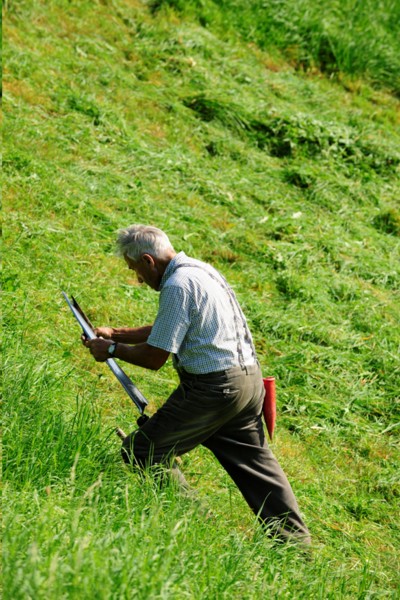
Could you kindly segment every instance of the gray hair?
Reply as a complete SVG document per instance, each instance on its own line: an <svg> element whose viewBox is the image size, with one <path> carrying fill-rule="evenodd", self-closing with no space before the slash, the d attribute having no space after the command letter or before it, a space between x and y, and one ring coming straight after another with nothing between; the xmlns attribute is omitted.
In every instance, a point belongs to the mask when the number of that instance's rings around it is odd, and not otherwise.
<svg viewBox="0 0 400 600"><path fill-rule="evenodd" d="M155 227L137 224L134 224L125 229L119 230L116 243L117 247L117 253L120 257L126 255L136 262L145 253L149 254L154 257L160 259L164 258L171 250L174 251L168 236L161 230Z"/></svg>

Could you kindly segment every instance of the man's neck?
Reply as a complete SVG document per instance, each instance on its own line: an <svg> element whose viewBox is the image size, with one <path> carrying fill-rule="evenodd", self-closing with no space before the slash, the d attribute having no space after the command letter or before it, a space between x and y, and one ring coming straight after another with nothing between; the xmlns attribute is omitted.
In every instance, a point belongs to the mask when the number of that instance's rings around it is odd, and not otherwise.
<svg viewBox="0 0 400 600"><path fill-rule="evenodd" d="M161 259L154 259L158 271L160 284L165 272L168 266L173 259L176 255L177 254L176 252L171 250L166 256ZM160 287L160 285L159 286L158 290Z"/></svg>

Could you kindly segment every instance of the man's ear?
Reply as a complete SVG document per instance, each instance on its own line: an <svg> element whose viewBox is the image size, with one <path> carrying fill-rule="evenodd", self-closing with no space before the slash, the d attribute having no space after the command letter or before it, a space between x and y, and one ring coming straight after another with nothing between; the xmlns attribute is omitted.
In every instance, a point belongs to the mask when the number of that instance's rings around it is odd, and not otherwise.
<svg viewBox="0 0 400 600"><path fill-rule="evenodd" d="M145 263L151 266L155 264L154 258L149 254L146 253L142 255L141 258Z"/></svg>

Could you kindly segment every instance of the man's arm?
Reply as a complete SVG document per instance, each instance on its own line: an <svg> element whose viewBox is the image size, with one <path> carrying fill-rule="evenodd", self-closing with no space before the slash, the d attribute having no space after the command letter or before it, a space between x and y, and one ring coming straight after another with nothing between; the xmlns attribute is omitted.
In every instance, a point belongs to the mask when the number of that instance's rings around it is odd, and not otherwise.
<svg viewBox="0 0 400 600"><path fill-rule="evenodd" d="M123 327L116 328L112 327L100 327L94 329L94 333L99 337L116 342L126 344L140 344L146 342L152 330L152 325L144 326L135 328Z"/></svg>
<svg viewBox="0 0 400 600"><path fill-rule="evenodd" d="M131 346L114 340L117 344L113 357L124 361L134 365L153 370L158 370L164 365L169 356L169 352L157 347L149 345L145 342ZM114 342L100 338L84 341L84 343L90 350L96 361L102 362L110 358L108 351L109 346Z"/></svg>

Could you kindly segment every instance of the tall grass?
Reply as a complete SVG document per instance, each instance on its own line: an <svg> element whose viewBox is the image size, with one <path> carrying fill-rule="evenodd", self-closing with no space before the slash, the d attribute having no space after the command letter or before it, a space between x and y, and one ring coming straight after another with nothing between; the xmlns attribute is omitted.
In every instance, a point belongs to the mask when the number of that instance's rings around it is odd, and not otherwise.
<svg viewBox="0 0 400 600"><path fill-rule="evenodd" d="M321 0L311 3L306 0L291 0L277 1L251 0L244 2L236 0L227 0L223 2L190 0L153 0L150 5L155 13L165 7L196 19L203 26L212 29L229 31L234 35L240 34L247 41L255 43L264 49L278 49L299 69L311 70L316 69L328 74L346 73L354 76L365 76L375 83L386 86L398 95L400 91L400 9L397 0L386 0L378 3L373 0L362 2L347 0L328 2Z"/></svg>
<svg viewBox="0 0 400 600"><path fill-rule="evenodd" d="M74 375L73 371L63 372L68 363L51 364L23 347L7 340L13 351L13 364L6 360L5 365L7 396L6 427L4 441L6 447L3 502L5 512L4 531L4 585L7 598L89 598L95 596L101 598L239 598L255 599L267 593L277 598L308 598L310 593L316 598L336 597L341 589L362 597L374 584L374 575L368 572L366 558L350 574L328 572L327 562L320 556L312 563L301 557L295 548L275 548L250 519L243 532L232 530L230 524L209 513L209 503L181 496L172 481L166 481L161 489L151 471L143 476L121 467L111 431L104 431L94 400L95 393L88 391L74 405L65 393L67 379Z"/></svg>
<svg viewBox="0 0 400 600"><path fill-rule="evenodd" d="M8 386L5 441L7 452L5 459L3 504L5 512L4 529L4 585L7 598L107 598L242 598L255 599L267 593L275 598L320 598L348 596L363 597L376 585L375 575L368 569L366 556L362 556L349 574L331 565L321 552L312 562L301 556L295 548L275 548L250 519L241 532L216 515L207 514L210 502L200 504L197 500L181 496L172 482L165 482L161 490L151 471L142 476L125 468L116 460L116 444L104 430L89 393L74 406L60 391L60 363L57 369L33 355L29 357L24 354L24 369L10 370L10 363L5 364L7 376L13 379ZM15 359L18 364L22 357L17 348ZM236 510L244 510L243 505L239 502Z"/></svg>

